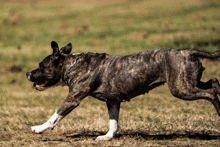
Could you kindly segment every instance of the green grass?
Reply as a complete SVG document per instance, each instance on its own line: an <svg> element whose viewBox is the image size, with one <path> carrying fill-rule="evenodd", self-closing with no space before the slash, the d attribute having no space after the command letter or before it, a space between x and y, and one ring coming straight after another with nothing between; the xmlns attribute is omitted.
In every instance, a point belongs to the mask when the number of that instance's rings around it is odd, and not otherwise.
<svg viewBox="0 0 220 147"><path fill-rule="evenodd" d="M83 0L79 1L73 0L54 1L50 0L29 1L25 0L13 0L9 1L0 1L0 79L0 146L219 146L219 120L213 106L207 101L202 100L189 102L174 98L170 93L167 85L162 86L121 105L120 120L120 133L115 139L105 142L99 142L92 140L97 136L104 133L108 130L108 118L107 109L104 103L90 97L86 99L52 131L49 130L43 134L32 134L30 128L31 126L43 123L57 110L69 91L67 87L60 87L49 89L43 92L35 91L25 77L25 73L38 67L39 62L52 51L49 44L52 40L57 41L61 47L70 42L73 44L73 52L105 52L111 54L128 54L140 51L161 48L171 48L194 49L210 51L216 51L220 49L220 2L216 1L194 0L177 1L169 0L152 1L138 0L121 0L117 1L97 0ZM206 68L202 80L206 81L213 77L220 78L220 66L219 61L201 60ZM12 72L6 69L13 64L21 68L22 72Z"/></svg>
<svg viewBox="0 0 220 147"><path fill-rule="evenodd" d="M17 47L22 49L23 45L38 47L42 45L44 46L48 45L51 40L55 40L63 44L67 43L68 41L73 43L77 52L86 49L102 52L106 50L111 53L121 53L114 50L129 50L121 52L127 54L133 51L147 50L149 49L170 47L177 48L192 48L205 49L209 46L211 46L219 48L220 34L219 26L220 16L219 11L220 3L216 2L194 1L196 2L186 1L185 2L179 1L172 1L164 0L160 2L136 1L131 1L124 3L117 4L95 5L89 9L75 9L74 5L68 6L68 2L61 6L57 5L29 5L22 3L18 7L14 5L2 6L0 11L2 15L1 20L0 37L1 43L3 47ZM139 32L146 33L146 38L142 39L128 36L133 32ZM87 29L82 30L83 27Z"/></svg>

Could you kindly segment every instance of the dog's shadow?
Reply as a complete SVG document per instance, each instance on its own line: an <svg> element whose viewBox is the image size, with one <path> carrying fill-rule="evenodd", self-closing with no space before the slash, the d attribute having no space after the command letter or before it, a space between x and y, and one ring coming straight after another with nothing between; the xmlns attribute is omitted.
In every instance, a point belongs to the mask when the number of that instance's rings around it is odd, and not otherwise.
<svg viewBox="0 0 220 147"><path fill-rule="evenodd" d="M121 132L115 136L116 139L125 138L125 137L132 138L141 138L147 140L174 140L180 138L184 138L200 140L219 140L220 138L220 134L219 134L216 132L188 132L186 131L181 133L179 132L165 133L161 132L159 133L157 132L152 135L149 133L144 132L140 132L136 131L138 132ZM105 135L106 132L102 132L96 131L94 132L86 131L84 132L83 132L75 134L69 134L71 135L66 134L66 137L69 138L77 139L84 138L90 138L94 139L98 136L101 135Z"/></svg>

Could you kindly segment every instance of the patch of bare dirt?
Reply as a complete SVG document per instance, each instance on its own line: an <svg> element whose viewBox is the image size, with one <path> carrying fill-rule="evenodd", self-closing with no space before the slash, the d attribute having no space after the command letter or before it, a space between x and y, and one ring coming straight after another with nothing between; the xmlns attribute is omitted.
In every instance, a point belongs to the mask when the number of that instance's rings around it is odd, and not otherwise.
<svg viewBox="0 0 220 147"><path fill-rule="evenodd" d="M21 67L14 65L9 65L5 67L6 72L7 71L14 72L22 72L22 71Z"/></svg>

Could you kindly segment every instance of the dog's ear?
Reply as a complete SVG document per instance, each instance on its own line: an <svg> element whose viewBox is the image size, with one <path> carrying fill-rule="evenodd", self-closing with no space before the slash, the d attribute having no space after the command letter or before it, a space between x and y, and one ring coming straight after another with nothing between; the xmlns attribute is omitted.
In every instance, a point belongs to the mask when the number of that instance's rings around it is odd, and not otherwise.
<svg viewBox="0 0 220 147"><path fill-rule="evenodd" d="M68 44L64 47L63 46L60 50L60 54L65 55L65 54L69 54L71 52L72 48L72 44L70 43Z"/></svg>
<svg viewBox="0 0 220 147"><path fill-rule="evenodd" d="M51 42L51 47L53 50L53 55L55 56L59 53L59 49L58 44L54 41Z"/></svg>

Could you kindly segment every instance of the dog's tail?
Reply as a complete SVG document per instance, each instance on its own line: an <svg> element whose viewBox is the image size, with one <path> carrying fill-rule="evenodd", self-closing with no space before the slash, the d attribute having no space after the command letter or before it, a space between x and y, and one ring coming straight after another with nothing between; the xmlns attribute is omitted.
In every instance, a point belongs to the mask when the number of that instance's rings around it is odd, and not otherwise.
<svg viewBox="0 0 220 147"><path fill-rule="evenodd" d="M192 50L191 54L190 54L192 58L196 57L207 58L209 59L220 58L220 51L213 52L209 52L194 50Z"/></svg>

